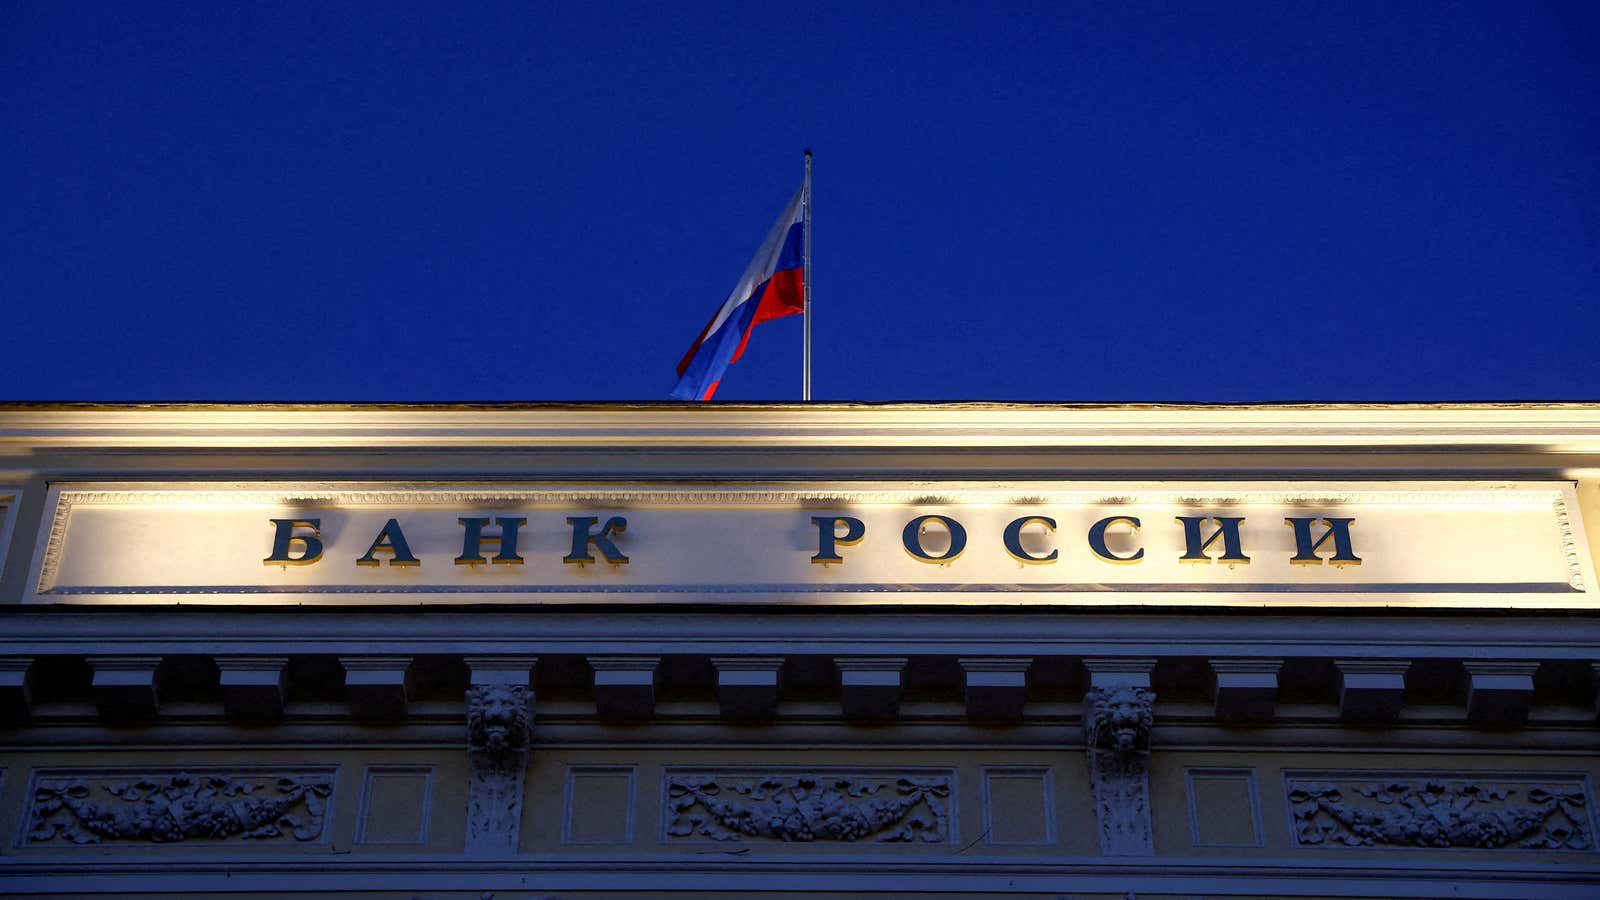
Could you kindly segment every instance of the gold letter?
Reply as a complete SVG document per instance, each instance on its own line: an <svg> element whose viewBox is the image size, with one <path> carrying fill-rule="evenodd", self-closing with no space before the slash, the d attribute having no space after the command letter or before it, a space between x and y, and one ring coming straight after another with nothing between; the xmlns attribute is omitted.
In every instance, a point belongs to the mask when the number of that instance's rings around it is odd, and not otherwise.
<svg viewBox="0 0 1600 900"><path fill-rule="evenodd" d="M1106 545L1106 532L1108 527L1118 522L1128 522L1135 531L1141 527L1139 518L1126 516L1112 516L1100 520L1093 524L1088 533L1088 540L1092 552L1100 559L1107 562L1122 564L1136 563L1144 557L1144 551L1142 547L1129 556L1123 557L1116 556Z"/></svg>
<svg viewBox="0 0 1600 900"><path fill-rule="evenodd" d="M365 554L355 562L360 566L378 566L381 562L373 555L380 551L386 551L394 555L389 561L390 566L419 566L420 562L411 552L397 520L391 517L387 522Z"/></svg>
<svg viewBox="0 0 1600 900"><path fill-rule="evenodd" d="M526 523L526 518L511 518L497 517L494 522L500 529L499 537L482 535L482 529L490 521L486 518L458 518L458 523L465 527L463 549L461 555L454 560L455 565L480 565L486 562L481 550L485 544L496 547L498 551L491 561L495 564L523 565L525 560L517 553L518 528Z"/></svg>
<svg viewBox="0 0 1600 900"><path fill-rule="evenodd" d="M268 519L275 528L272 554L263 560L264 565L310 565L321 559L323 546L320 536L320 519ZM298 558L289 556L297 543L304 550ZM294 533L296 528L309 528L312 532L308 535Z"/></svg>
<svg viewBox="0 0 1600 900"><path fill-rule="evenodd" d="M1208 563L1213 561L1204 551L1221 536L1225 549L1218 561L1231 564L1248 564L1251 560L1242 553L1239 526L1245 517L1213 517L1219 528L1202 541L1201 529L1207 517L1180 517L1175 518L1185 527L1186 551L1179 562Z"/></svg>
<svg viewBox="0 0 1600 900"><path fill-rule="evenodd" d="M1326 518L1322 520L1329 528L1314 543L1310 533L1316 517L1302 518L1286 518L1285 523L1293 527L1297 551L1290 564L1306 565L1321 564L1325 561L1316 554L1317 550L1332 537L1334 542L1334 555L1326 561L1334 566L1361 565L1362 559L1354 555L1349 529L1354 518Z"/></svg>
<svg viewBox="0 0 1600 900"><path fill-rule="evenodd" d="M818 528L818 553L809 559L814 564L843 563L843 557L837 553L836 545L853 546L859 543L864 535L864 525L860 519L846 516L811 517L811 522ZM845 525L845 534L841 536L837 531L839 524Z"/></svg>
<svg viewBox="0 0 1600 900"><path fill-rule="evenodd" d="M630 559L621 552L609 536L626 532L627 522L624 517L614 516L609 518L599 533L590 533L590 528L599 521L597 517L570 517L565 520L573 527L571 553L563 559L563 563L583 565L595 561L593 556L588 550L588 545L592 544L599 549L607 562L613 565L626 565Z"/></svg>
<svg viewBox="0 0 1600 900"><path fill-rule="evenodd" d="M1041 564L1055 562L1059 555L1059 550L1052 548L1046 556L1038 557L1031 556L1021 545L1021 531L1028 524L1034 522L1042 523L1052 533L1056 528L1056 520L1042 516L1024 516L1014 520L1005 527L1003 534L1003 543L1007 553L1020 562L1031 564Z"/></svg>

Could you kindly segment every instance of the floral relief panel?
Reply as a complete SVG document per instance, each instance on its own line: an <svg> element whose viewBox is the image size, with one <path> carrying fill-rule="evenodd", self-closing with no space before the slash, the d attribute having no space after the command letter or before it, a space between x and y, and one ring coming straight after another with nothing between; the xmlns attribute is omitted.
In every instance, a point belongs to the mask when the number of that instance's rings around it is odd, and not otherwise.
<svg viewBox="0 0 1600 900"><path fill-rule="evenodd" d="M941 844L955 840L953 771L948 769L750 769L668 768L663 775L663 839L668 842L689 841L807 843L820 842Z"/></svg>
<svg viewBox="0 0 1600 900"><path fill-rule="evenodd" d="M1596 851L1588 779L1574 775L1346 772L1342 773L1284 773L1294 844L1300 847L1361 847L1506 849Z"/></svg>
<svg viewBox="0 0 1600 900"><path fill-rule="evenodd" d="M325 840L335 782L335 766L315 767L189 768L90 770L43 769L34 773L22 846L78 845L118 843L313 843Z"/></svg>

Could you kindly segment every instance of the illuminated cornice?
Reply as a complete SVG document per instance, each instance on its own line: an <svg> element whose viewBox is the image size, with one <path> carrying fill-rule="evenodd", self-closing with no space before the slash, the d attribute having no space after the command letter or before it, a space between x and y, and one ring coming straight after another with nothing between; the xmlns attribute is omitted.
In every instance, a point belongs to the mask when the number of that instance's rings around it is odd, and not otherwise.
<svg viewBox="0 0 1600 900"><path fill-rule="evenodd" d="M17 404L0 405L0 454L50 448L437 448L484 447L895 448L1342 448L1515 449L1546 453L1600 453L1600 404L1284 404L1280 405L906 404L720 404L709 406L666 404L304 404Z"/></svg>

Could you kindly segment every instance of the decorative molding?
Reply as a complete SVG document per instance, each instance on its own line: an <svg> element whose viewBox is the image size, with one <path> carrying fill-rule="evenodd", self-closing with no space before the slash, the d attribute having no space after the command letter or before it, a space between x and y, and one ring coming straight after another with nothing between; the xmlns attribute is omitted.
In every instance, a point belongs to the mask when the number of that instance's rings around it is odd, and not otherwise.
<svg viewBox="0 0 1600 900"><path fill-rule="evenodd" d="M459 854L281 854L242 863L238 858L195 857L179 860L80 855L8 859L0 868L0 891L12 896L59 895L65 884L78 893L137 894L155 897L280 896L291 891L321 897L369 897L378 891L409 898L423 891L481 898L486 883L535 886L525 897L581 895L602 879L610 892L662 896L664 884L684 895L828 894L834 896L950 896L959 891L991 897L1127 897L1314 897L1377 900L1454 897L1463 900L1594 900L1600 867L1581 859L1526 855L1446 861L1398 854L1183 855L1130 862L1083 856L934 853L863 859L857 854L830 854L823 865L815 853L741 853L742 846L707 848L716 860L698 853L646 856L623 852L556 852L496 860L462 859Z"/></svg>
<svg viewBox="0 0 1600 900"><path fill-rule="evenodd" d="M134 597L154 595L225 596L342 595L357 601L364 595L465 595L488 597L495 595L538 595L545 601L565 595L589 595L573 602L592 602L593 595L650 599L646 596L709 595L704 600L742 599L810 594L990 594L989 603L1021 602L1030 594L1082 594L1090 597L1114 594L1287 594L1335 596L1357 594L1482 594L1486 595L1582 593L1565 582L1442 582L1438 583L1376 582L1327 584L1287 583L1226 584L1194 582L1125 583L1085 582L1047 583L1002 582L980 583L863 582L859 583L668 584L524 585L385 585L379 584L255 585L62 586L40 591L41 596ZM1127 601L1105 600L1106 605ZM1146 604L1160 601L1140 600Z"/></svg>
<svg viewBox="0 0 1600 900"><path fill-rule="evenodd" d="M527 685L497 683L473 685L466 691L468 748L470 771L466 847L469 853L510 855L517 851L523 806L525 774L532 737L530 702L531 692Z"/></svg>
<svg viewBox="0 0 1600 900"><path fill-rule="evenodd" d="M620 404L303 405L227 404L160 404L6 405L0 408L0 453L21 454L38 448L197 449L222 447L422 450L448 448L456 452L551 451L614 448L635 452L717 448L767 453L814 451L816 447L1006 450L1106 448L1376 448L1504 450L1544 454L1595 453L1600 446L1600 411L1593 403L1367 404L759 404L727 403L713 410Z"/></svg>
<svg viewBox="0 0 1600 900"><path fill-rule="evenodd" d="M764 655L849 654L1093 656L1110 648L1142 656L1262 656L1349 659L1363 652L1439 660L1481 658L1600 661L1600 618L1563 615L1495 616L1493 643L1485 643L1482 618L1457 615L1276 615L1269 611L1210 617L1148 609L1135 617L1119 611L1087 611L1066 615L978 615L937 610L901 611L862 610L849 616L803 609L779 611L655 611L573 610L541 617L538 629L528 629L526 614L500 609L440 609L423 616L381 616L338 609L264 609L236 616L226 633L217 632L216 617L168 608L30 609L9 609L0 645L8 655L95 655L117 647L170 655L192 653L197 645L218 652L265 655L317 653L339 656L382 649L411 655L460 654L466 644L482 652L558 654L598 647L638 653L704 654L709 643Z"/></svg>
<svg viewBox="0 0 1600 900"><path fill-rule="evenodd" d="M1153 722L1154 692L1145 687L1125 683L1091 687L1085 695L1084 718L1089 768L1097 809L1102 854L1109 856L1148 856L1154 854L1148 775L1149 738Z"/></svg>
<svg viewBox="0 0 1600 900"><path fill-rule="evenodd" d="M1424 772L1379 772L1285 773L1293 844L1300 847L1356 847L1518 849L1595 851L1596 847L1587 780L1580 776L1530 774L1500 775L1491 773L1441 775Z"/></svg>
<svg viewBox="0 0 1600 900"><path fill-rule="evenodd" d="M1557 494L1553 504L1558 526L1561 536L1562 550L1569 574L1568 584L1575 590L1581 591L1585 589L1582 573L1581 557L1572 519L1567 507L1565 494Z"/></svg>
<svg viewBox="0 0 1600 900"><path fill-rule="evenodd" d="M798 770L782 768L758 769L667 769L663 775L663 840L762 841L783 842L946 843L954 840L954 771L947 769L892 769L882 768Z"/></svg>
<svg viewBox="0 0 1600 900"><path fill-rule="evenodd" d="M575 487L554 483L536 486L417 489L370 482L306 482L283 488L255 483L228 490L151 487L150 482L83 487L68 482L59 487L57 514L78 505L195 507L288 506L501 508L609 508L663 506L769 506L835 507L859 505L929 505L929 486L896 489L879 484L848 490L752 483L749 489L590 484ZM1144 484L1077 486L1071 481L1016 481L1005 489L967 487L958 482L938 485L940 504L1108 506L1158 505L1203 506L1221 502L1300 507L1364 505L1486 505L1501 508L1538 509L1560 499L1564 482L1442 482L1437 490L1366 488L1343 483L1326 489L1254 489L1235 481L1226 488L1208 487L1204 482L1177 488Z"/></svg>
<svg viewBox="0 0 1600 900"><path fill-rule="evenodd" d="M20 847L63 841L78 845L117 842L177 843L190 840L314 842L324 840L335 782L335 766L301 768L193 769L38 770L34 776L27 822Z"/></svg>

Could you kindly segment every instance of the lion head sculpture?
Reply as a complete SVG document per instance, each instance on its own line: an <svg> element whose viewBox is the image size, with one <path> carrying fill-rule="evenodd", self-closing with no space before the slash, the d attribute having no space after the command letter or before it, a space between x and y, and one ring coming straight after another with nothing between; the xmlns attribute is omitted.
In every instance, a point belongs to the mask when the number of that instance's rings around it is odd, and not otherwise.
<svg viewBox="0 0 1600 900"><path fill-rule="evenodd" d="M1086 734L1089 747L1111 750L1118 758L1126 758L1133 753L1146 748L1153 723L1154 692L1146 688L1130 686L1116 686L1107 688L1092 688L1086 695Z"/></svg>
<svg viewBox="0 0 1600 900"><path fill-rule="evenodd" d="M485 750L494 755L527 748L531 737L531 717L529 713L529 688L516 685L481 685L469 688L466 695L467 704L469 748L477 750Z"/></svg>

